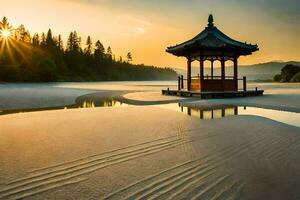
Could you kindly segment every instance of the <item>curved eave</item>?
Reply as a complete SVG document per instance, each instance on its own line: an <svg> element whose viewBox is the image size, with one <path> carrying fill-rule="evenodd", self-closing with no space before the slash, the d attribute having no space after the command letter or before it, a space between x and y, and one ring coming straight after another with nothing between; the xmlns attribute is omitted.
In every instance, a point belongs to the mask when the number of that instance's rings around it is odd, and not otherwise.
<svg viewBox="0 0 300 200"><path fill-rule="evenodd" d="M207 46L199 45L192 45L194 46L188 45L190 46L185 46L181 48L167 48L166 51L167 52L176 56L186 56L197 53L200 55L201 54L206 55L204 54L208 54L206 52L214 51L215 52L234 53L237 55L250 55L254 52L258 51L259 49L257 45L253 45L253 46L247 48L235 47L230 46L216 47Z"/></svg>
<svg viewBox="0 0 300 200"><path fill-rule="evenodd" d="M209 50L220 51L229 51L234 52L240 55L249 55L254 52L259 50L257 45L254 45L240 42L229 37L215 27L209 27L211 28L206 27L205 30L192 39L178 45L172 46L167 48L166 51L167 52L177 56L186 56L189 54L201 51Z"/></svg>

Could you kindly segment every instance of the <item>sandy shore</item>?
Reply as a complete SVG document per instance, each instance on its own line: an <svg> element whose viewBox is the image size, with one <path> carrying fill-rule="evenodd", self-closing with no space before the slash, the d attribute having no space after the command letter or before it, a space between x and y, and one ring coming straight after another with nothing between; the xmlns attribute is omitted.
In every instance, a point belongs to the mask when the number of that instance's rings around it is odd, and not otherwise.
<svg viewBox="0 0 300 200"><path fill-rule="evenodd" d="M129 107L125 108L105 108L52 111L2 116L0 121L1 131L0 138L1 172L0 199L18 198L25 197L29 199L101 199L108 195L112 199L119 199L126 196L134 198L146 196L166 198L172 195L175 199L186 198L214 199L212 197L235 197L239 199L297 199L300 194L298 188L300 181L300 133L299 128L284 125L264 118L247 116L241 117L230 117L219 120L200 121L169 110L153 107Z"/></svg>
<svg viewBox="0 0 300 200"><path fill-rule="evenodd" d="M132 106L126 107L61 110L14 114L0 116L0 199L140 199L276 199L299 199L300 169L300 128L288 125L261 117L253 116L234 116L211 120L200 120L158 106ZM32 87L10 91L9 89L0 91L0 98L15 99L22 94L24 98L11 103L12 107L21 106L62 105L62 103L73 103L84 95L91 98L97 96L101 98L125 94L123 100L132 101L142 105L159 102L163 103L181 101L187 103L187 99L161 96L157 89L138 93L136 89L107 91L98 89L71 88L65 89ZM190 106L211 106L219 104L246 103L262 107L272 106L277 108L298 112L299 106L298 88L293 88L293 92L288 92L289 89L268 86L271 93L261 98L254 98L198 101L194 99ZM10 103L1 99L0 103L10 108ZM41 89L45 93L35 93ZM47 105L42 103L48 98ZM30 95L35 95L31 100Z"/></svg>

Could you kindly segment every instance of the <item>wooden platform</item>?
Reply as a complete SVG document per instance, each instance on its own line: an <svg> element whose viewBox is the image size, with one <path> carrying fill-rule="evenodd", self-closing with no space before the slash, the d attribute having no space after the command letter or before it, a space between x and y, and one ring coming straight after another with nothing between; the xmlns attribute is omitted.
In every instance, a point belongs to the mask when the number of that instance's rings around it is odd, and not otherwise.
<svg viewBox="0 0 300 200"><path fill-rule="evenodd" d="M265 90L257 90L239 91L227 91L221 92L223 91L217 92L199 92L191 91L179 90L181 91L175 90L162 90L162 94L164 95L168 95L186 97L197 97L201 99L223 98L245 97L256 96L258 96L263 95L264 91Z"/></svg>

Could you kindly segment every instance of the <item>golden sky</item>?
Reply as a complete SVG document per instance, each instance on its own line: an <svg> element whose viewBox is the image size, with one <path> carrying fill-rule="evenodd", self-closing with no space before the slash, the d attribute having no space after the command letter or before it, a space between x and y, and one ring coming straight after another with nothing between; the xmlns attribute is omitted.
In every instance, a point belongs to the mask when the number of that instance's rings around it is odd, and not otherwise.
<svg viewBox="0 0 300 200"><path fill-rule="evenodd" d="M165 67L185 67L185 59L172 56L165 52L166 46L171 46L191 38L204 29L207 24L207 17L211 12L214 16L216 26L230 37L241 41L259 45L260 51L251 56L240 58L240 64L251 64L276 60L300 60L300 3L296 0L249 0L243 1L233 0L115 0L11 0L0 0L0 11L1 15L8 17L10 22L15 26L22 24L32 32L46 32L50 27L55 34L62 33L65 41L70 31L77 30L85 42L87 35L91 35L94 41L99 39L106 47L110 45L116 56L125 56L129 51L133 53L134 63L142 63Z"/></svg>

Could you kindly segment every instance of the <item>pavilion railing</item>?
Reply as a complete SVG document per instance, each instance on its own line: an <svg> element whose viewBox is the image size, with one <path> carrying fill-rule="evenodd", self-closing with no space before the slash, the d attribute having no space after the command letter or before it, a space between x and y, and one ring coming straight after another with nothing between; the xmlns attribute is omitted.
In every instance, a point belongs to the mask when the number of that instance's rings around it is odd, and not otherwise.
<svg viewBox="0 0 300 200"><path fill-rule="evenodd" d="M210 76L206 75L205 77L204 75L204 80L222 80L222 76ZM225 76L225 80L234 80L234 76ZM200 80L200 77L199 78Z"/></svg>
<svg viewBox="0 0 300 200"><path fill-rule="evenodd" d="M179 76L178 79L178 90L187 90L187 88L188 80L182 76ZM238 88L236 88L240 91L247 91L247 82L246 77L242 77L244 78L239 78L237 79L238 83ZM199 84L199 90L200 88L200 77L198 76L192 76L191 79L191 88L193 88L193 85ZM214 77L208 76L204 76L204 80L222 80L222 76L212 76ZM225 80L234 80L235 77L233 76L227 76L226 75Z"/></svg>

